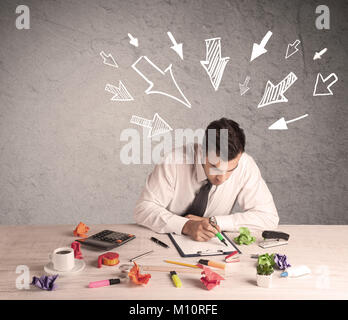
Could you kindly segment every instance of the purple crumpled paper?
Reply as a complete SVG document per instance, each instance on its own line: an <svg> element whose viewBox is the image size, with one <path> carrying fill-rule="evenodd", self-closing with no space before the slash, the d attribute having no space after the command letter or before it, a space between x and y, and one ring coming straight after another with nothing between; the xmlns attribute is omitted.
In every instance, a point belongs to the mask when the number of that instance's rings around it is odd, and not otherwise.
<svg viewBox="0 0 348 320"><path fill-rule="evenodd" d="M284 270L289 267L291 267L291 266L287 260L287 256L286 255L276 254L275 254L274 258L274 262L275 262L279 269Z"/></svg>
<svg viewBox="0 0 348 320"><path fill-rule="evenodd" d="M40 278L33 276L32 282L31 284L43 290L51 291L56 289L57 287L58 286L54 283L58 276L58 273L57 275L47 276L41 276Z"/></svg>

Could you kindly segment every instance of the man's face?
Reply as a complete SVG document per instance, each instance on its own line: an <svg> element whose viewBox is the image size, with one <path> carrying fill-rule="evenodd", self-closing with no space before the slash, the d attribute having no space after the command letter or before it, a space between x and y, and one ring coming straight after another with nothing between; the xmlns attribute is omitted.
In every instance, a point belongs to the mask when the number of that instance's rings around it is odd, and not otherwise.
<svg viewBox="0 0 348 320"><path fill-rule="evenodd" d="M237 168L240 159L243 153L240 153L233 159L226 162L221 159L213 152L208 154L206 158L206 162L203 166L206 175L209 181L214 185L220 185L226 181L230 176L232 174L233 170Z"/></svg>

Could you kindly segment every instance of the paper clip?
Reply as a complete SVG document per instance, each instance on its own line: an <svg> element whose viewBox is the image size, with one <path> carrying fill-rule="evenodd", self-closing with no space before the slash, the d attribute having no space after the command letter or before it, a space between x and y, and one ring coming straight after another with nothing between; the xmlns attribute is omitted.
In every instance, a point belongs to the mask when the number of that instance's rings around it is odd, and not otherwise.
<svg viewBox="0 0 348 320"><path fill-rule="evenodd" d="M212 251L208 249L207 250L201 251L197 251L197 254L202 256L205 255L220 255L224 254L224 251L222 250Z"/></svg>

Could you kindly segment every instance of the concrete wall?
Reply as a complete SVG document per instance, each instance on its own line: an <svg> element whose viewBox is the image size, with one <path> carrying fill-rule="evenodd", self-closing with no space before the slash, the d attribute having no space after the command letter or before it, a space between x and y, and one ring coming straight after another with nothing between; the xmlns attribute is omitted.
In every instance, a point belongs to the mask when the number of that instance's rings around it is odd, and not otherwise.
<svg viewBox="0 0 348 320"><path fill-rule="evenodd" d="M347 224L347 92L348 6L346 1L325 1L330 10L330 30L317 30L315 8L322 3L318 1L221 1L169 1L129 0L125 1L95 0L58 1L38 0L11 1L1 0L0 8L0 224L16 224L111 223L133 223L132 212L146 178L154 164L125 165L120 159L120 153L126 142L120 141L121 132L130 127L143 134L141 128L129 123L132 114L151 119L156 112L174 128L205 128L208 123L223 116L236 120L246 132L248 153L254 157L274 197L282 224ZM176 81L191 104L191 108L163 95L145 94L148 84L130 66L141 56L146 56L162 70L172 64ZM221 37L222 57L230 57L217 92L200 62L206 58L205 39ZM288 102L257 108L268 80L276 85L290 72L294 72L299 79L285 92ZM340 79L332 86L333 96L312 96L318 72L326 76L334 72ZM120 79L135 100L126 102L109 101L112 95L104 90L106 82L117 85ZM14 11L19 3L30 7L30 30L17 30L15 23L18 14ZM274 33L266 45L268 52L250 63L250 57L253 43L259 43L269 29ZM162 89L177 94L171 83L152 67L145 70L153 82ZM309 116L290 124L288 130L272 131L267 128L281 117L290 120L305 114ZM171 31L178 43L183 43L184 61L172 50L167 31ZM99 54L102 50L113 55L120 68L105 66ZM297 39L301 41L296 54L285 60L286 47ZM238 85L250 76L249 91L241 97ZM128 32L139 39L139 48L129 45ZM320 60L313 60L314 53L326 47L327 51Z"/></svg>

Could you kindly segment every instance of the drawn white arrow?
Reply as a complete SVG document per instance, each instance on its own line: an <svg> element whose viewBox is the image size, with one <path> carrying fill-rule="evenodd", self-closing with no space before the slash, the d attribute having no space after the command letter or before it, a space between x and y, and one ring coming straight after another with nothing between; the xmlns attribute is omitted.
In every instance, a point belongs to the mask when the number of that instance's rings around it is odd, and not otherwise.
<svg viewBox="0 0 348 320"><path fill-rule="evenodd" d="M111 54L108 54L108 55L103 51L101 51L100 54L103 59L103 63L105 64L113 67L118 68L118 65Z"/></svg>
<svg viewBox="0 0 348 320"><path fill-rule="evenodd" d="M145 56L141 56L135 63L133 63L132 67L149 85L145 92L147 94L159 94L164 95L177 101L183 104L189 108L191 108L191 105L179 87L174 77L172 70L172 64L171 64L163 71L157 67L154 63ZM168 77L169 74L170 76L172 81L175 85L177 89L180 93L183 99L178 98L172 95L170 95L162 91L158 90L153 90L154 84L154 83L147 78L139 69L137 66L139 63L143 63L141 64L147 63L149 64L160 73L164 76Z"/></svg>
<svg viewBox="0 0 348 320"><path fill-rule="evenodd" d="M250 82L250 78L251 77L247 76L244 82L244 84L240 84L239 82L240 94L240 95L244 95L250 88L248 86L249 80Z"/></svg>
<svg viewBox="0 0 348 320"><path fill-rule="evenodd" d="M287 102L288 100L284 95L284 94L294 83L298 78L297 77L293 72L290 72L283 80L276 85L274 85L271 81L267 81L265 89L264 94L258 106L258 108L266 106L272 104L282 102Z"/></svg>
<svg viewBox="0 0 348 320"><path fill-rule="evenodd" d="M182 60L183 60L183 45L182 43L178 44L175 39L171 32L169 30L167 33L170 39L173 44L173 46L171 46L171 50L172 49L179 55Z"/></svg>
<svg viewBox="0 0 348 320"><path fill-rule="evenodd" d="M321 57L327 50L327 48L322 49L319 53L317 52L315 52L315 54L313 58L313 60L321 59Z"/></svg>
<svg viewBox="0 0 348 320"><path fill-rule="evenodd" d="M285 121L284 117L278 120L270 126L269 127L268 129L271 130L286 130L288 129L287 124L299 120L308 116L308 113L297 118L291 120Z"/></svg>
<svg viewBox="0 0 348 320"><path fill-rule="evenodd" d="M138 47L138 39L134 37L129 33L128 34L129 39L130 37L130 42L129 40L130 44L131 44L136 47Z"/></svg>
<svg viewBox="0 0 348 320"><path fill-rule="evenodd" d="M286 59L287 59L298 51L300 50L296 47L300 44L300 40L295 40L293 44L288 44L286 53L285 58Z"/></svg>
<svg viewBox="0 0 348 320"><path fill-rule="evenodd" d="M150 138L154 136L168 132L173 130L168 124L168 123L161 118L156 112L152 120L147 119L133 115L130 121L130 123L132 123L146 128L150 128L151 129L148 135L149 139Z"/></svg>
<svg viewBox="0 0 348 320"><path fill-rule="evenodd" d="M267 51L265 48L266 45L272 35L272 31L268 31L260 43L261 44L254 43L253 46L250 62L252 61L261 55L267 52Z"/></svg>
<svg viewBox="0 0 348 320"><path fill-rule="evenodd" d="M216 92L217 91L221 81L224 70L230 58L228 57L221 58L221 38L214 38L205 40L206 44L206 60L200 61L202 65L208 74L211 82Z"/></svg>
<svg viewBox="0 0 348 320"><path fill-rule="evenodd" d="M317 75L316 82L314 87L313 96L318 96L333 95L333 93L331 89L330 88L332 85L338 81L338 77L335 73L331 73L330 75L325 78L324 79L321 73L318 73ZM333 79L330 83L326 84L330 78L332 78L333 76ZM319 83L320 81L320 87L319 89L317 88Z"/></svg>
<svg viewBox="0 0 348 320"><path fill-rule="evenodd" d="M111 93L114 95L111 99L111 101L133 101L134 99L130 94L120 79L119 83L119 87L109 84L106 84L105 89L106 91Z"/></svg>

